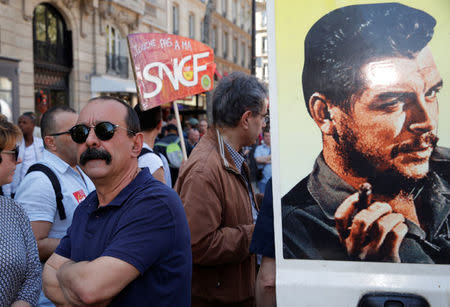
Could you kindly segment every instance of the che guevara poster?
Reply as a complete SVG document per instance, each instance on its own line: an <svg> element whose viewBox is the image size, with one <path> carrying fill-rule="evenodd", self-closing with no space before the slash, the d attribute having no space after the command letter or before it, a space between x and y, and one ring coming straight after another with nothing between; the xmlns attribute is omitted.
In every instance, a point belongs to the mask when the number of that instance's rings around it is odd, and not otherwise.
<svg viewBox="0 0 450 307"><path fill-rule="evenodd" d="M450 91L446 83L450 76L450 61L447 53L450 46L450 2L445 0L433 1L403 1L392 3L373 1L278 1L274 2L274 40L275 54L271 82L275 82L277 107L278 148L279 180L274 183L281 199L281 212L283 255L285 259L344 260L386 262L449 264L450 260L449 216L450 212Z"/></svg>

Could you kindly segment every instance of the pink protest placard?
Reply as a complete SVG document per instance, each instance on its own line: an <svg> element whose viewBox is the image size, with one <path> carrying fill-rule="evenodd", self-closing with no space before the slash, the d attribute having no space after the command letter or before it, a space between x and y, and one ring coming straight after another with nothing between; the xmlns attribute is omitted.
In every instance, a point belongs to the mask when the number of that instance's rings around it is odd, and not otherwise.
<svg viewBox="0 0 450 307"><path fill-rule="evenodd" d="M159 33L139 33L128 35L128 43L137 87L141 105L144 110L178 99L211 90L213 87L213 75L215 70L214 55L212 48L195 40L176 35Z"/></svg>

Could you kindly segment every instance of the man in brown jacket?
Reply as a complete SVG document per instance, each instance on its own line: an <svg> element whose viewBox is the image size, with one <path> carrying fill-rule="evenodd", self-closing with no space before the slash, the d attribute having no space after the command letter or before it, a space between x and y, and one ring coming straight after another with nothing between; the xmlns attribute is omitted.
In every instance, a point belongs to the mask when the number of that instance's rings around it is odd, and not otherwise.
<svg viewBox="0 0 450 307"><path fill-rule="evenodd" d="M213 124L192 152L187 162L182 167L175 188L182 200L187 216L190 229L193 258L192 295L192 306L254 306L255 270L255 256L249 254L249 247L254 228L254 223L257 213L257 207L254 195L249 179L249 171L242 153L243 147L253 144L267 121L267 90L255 77L240 73L232 73L220 82L213 95Z"/></svg>

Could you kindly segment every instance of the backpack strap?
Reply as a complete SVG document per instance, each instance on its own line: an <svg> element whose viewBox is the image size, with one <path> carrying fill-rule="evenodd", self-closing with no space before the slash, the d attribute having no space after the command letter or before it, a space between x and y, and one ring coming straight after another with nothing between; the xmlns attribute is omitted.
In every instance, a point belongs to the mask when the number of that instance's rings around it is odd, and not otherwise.
<svg viewBox="0 0 450 307"><path fill-rule="evenodd" d="M26 174L28 174L35 171L40 171L42 172L48 177L52 184L53 188L55 192L57 208L60 219L62 220L66 219L66 215L64 207L62 202L63 198L63 196L61 192L61 187L58 179L54 172L48 167L42 164L38 163L31 165Z"/></svg>
<svg viewBox="0 0 450 307"><path fill-rule="evenodd" d="M144 146L141 150L140 154L138 155L138 159L139 158L144 155L149 153L153 153L153 151L147 148L144 148Z"/></svg>

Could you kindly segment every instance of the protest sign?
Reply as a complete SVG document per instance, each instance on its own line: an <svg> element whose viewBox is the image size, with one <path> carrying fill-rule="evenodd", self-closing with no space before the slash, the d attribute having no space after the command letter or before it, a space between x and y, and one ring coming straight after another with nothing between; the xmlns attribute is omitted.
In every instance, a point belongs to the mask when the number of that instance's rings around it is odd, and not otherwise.
<svg viewBox="0 0 450 307"><path fill-rule="evenodd" d="M142 108L145 110L162 104L168 102L210 90L213 88L213 76L215 69L214 56L212 48L204 44L194 40L180 36L160 33L138 33L128 35L128 42L136 84Z"/></svg>

